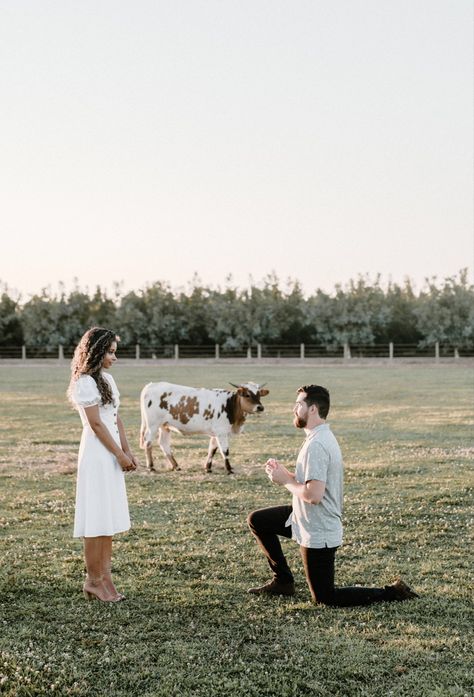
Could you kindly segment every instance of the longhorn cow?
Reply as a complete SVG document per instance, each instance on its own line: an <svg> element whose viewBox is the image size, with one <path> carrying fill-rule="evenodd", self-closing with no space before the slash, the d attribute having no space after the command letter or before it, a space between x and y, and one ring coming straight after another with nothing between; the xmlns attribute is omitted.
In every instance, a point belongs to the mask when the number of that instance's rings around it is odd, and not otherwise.
<svg viewBox="0 0 474 697"><path fill-rule="evenodd" d="M164 382L148 383L142 390L140 399L142 420L140 438L140 447L145 449L147 466L150 471L154 470L152 446L157 434L160 447L174 471L180 468L171 451L171 430L184 434L204 434L210 437L208 452L205 468L207 472L211 471L213 458L218 448L224 459L227 474L233 474L229 459L229 435L241 432L243 425L248 414L265 411L260 399L270 392L252 381L239 385L232 385L237 390L195 388Z"/></svg>

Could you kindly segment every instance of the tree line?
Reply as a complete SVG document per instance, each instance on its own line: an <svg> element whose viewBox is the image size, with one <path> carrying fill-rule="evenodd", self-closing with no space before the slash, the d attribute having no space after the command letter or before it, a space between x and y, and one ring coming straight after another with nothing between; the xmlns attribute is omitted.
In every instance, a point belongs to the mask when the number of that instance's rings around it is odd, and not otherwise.
<svg viewBox="0 0 474 697"><path fill-rule="evenodd" d="M3 285L0 301L0 346L58 347L74 345L89 326L100 325L115 329L126 347L136 344L158 347L174 344L203 345L218 344L227 350L240 349L258 344L316 344L330 348L343 345L372 345L384 343L415 344L421 348L439 343L459 348L471 348L474 343L474 286L468 282L467 268L453 276L439 281L435 278L427 279L423 288L417 293L408 278L403 284L389 283L384 286L379 275L374 281L363 275L343 285L337 284L331 294L318 290L306 298L299 282L291 279L283 285L274 273L245 288L238 288L229 278L225 287L217 289L204 285L195 277L187 290L175 290L167 283L159 281L137 291L121 292L118 284L111 296L99 286L91 293L76 287L69 292L44 289L23 303Z"/></svg>

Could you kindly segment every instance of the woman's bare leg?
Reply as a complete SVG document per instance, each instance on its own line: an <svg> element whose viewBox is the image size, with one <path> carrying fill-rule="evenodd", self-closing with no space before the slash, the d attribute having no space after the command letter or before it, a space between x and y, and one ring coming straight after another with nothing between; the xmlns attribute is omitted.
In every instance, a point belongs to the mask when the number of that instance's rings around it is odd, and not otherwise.
<svg viewBox="0 0 474 697"><path fill-rule="evenodd" d="M111 537L103 536L97 537L84 537L84 553L87 576L84 586L84 592L94 595L99 599L103 601L109 601L113 599L114 595L108 588L104 575L104 540L111 540Z"/></svg>
<svg viewBox="0 0 474 697"><path fill-rule="evenodd" d="M102 537L102 553L103 575L106 588L113 597L121 596L116 589L112 579L111 570L112 546L112 536Z"/></svg>

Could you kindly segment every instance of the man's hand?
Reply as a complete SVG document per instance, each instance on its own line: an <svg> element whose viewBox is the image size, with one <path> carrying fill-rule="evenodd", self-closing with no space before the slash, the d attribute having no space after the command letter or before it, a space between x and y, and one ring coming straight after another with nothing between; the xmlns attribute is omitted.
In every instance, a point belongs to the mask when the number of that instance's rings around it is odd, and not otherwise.
<svg viewBox="0 0 474 697"><path fill-rule="evenodd" d="M265 466L265 471L267 475L272 482L282 486L286 485L294 479L293 475L282 465L276 460L272 458L268 460Z"/></svg>

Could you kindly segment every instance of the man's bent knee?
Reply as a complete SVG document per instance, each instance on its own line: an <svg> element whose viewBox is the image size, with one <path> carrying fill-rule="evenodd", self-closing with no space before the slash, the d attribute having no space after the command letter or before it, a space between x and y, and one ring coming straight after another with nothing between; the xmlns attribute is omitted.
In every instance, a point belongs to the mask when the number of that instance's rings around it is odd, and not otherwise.
<svg viewBox="0 0 474 697"><path fill-rule="evenodd" d="M253 533L265 531L268 526L267 513L267 509L259 509L251 512L247 517L247 524Z"/></svg>
<svg viewBox="0 0 474 697"><path fill-rule="evenodd" d="M246 521L249 528L253 531L255 530L256 524L258 524L258 511L252 511L252 512L248 514Z"/></svg>

